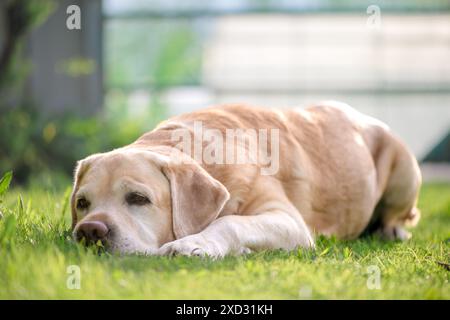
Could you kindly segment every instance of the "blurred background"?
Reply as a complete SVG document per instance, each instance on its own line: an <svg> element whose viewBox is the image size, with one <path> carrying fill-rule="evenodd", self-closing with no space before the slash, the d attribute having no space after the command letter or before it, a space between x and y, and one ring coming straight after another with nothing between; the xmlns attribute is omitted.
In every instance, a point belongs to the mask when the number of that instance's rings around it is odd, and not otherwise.
<svg viewBox="0 0 450 320"><path fill-rule="evenodd" d="M133 0L2 0L0 4L0 173L13 169L16 184L55 188L68 185L75 162L91 153L106 151L129 143L167 117L211 105L231 102L252 104L270 107L291 107L304 106L322 100L341 100L366 113L386 122L404 139L421 162L425 178L429 180L450 180L450 0L407 0L385 1L343 0L214 0L153 0L149 1ZM66 24L71 15L66 9L74 4L80 7L81 29L69 29Z"/></svg>

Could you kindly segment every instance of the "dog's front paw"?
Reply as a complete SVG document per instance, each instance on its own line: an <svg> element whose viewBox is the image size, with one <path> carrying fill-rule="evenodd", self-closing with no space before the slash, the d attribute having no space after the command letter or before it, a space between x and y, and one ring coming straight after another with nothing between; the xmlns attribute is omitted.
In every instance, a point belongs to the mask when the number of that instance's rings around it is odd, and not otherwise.
<svg viewBox="0 0 450 320"><path fill-rule="evenodd" d="M225 256L227 252L217 241L209 240L201 234L195 234L165 244L158 250L158 254L172 256L177 255L206 257L207 256L214 258L219 258Z"/></svg>

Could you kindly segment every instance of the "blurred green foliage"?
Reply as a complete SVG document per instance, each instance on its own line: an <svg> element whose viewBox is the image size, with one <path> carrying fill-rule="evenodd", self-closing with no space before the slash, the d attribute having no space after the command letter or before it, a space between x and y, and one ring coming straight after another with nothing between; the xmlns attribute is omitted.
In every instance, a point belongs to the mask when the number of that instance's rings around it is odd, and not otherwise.
<svg viewBox="0 0 450 320"><path fill-rule="evenodd" d="M205 27L201 27L190 20L119 20L111 19L104 22L105 82L106 88L125 89L140 87L162 88L175 85L200 84L202 54L203 52L202 42L205 36Z"/></svg>
<svg viewBox="0 0 450 320"><path fill-rule="evenodd" d="M59 189L67 184L77 160L81 159L90 154L107 151L130 143L146 131L154 127L164 116L163 108L156 104L137 117L128 110L124 97L120 101L120 96L114 95L115 103L111 105L101 114L90 117L82 117L75 114L65 113L58 116L46 116L35 108L26 107L14 108L0 117L0 172L13 170L15 174L14 183L24 184L28 182L32 184L39 184L43 187L52 187Z"/></svg>
<svg viewBox="0 0 450 320"><path fill-rule="evenodd" d="M96 64L95 60L82 57L76 57L72 58L66 59L57 63L56 68L57 72L73 77L77 77L89 75L95 72Z"/></svg>
<svg viewBox="0 0 450 320"><path fill-rule="evenodd" d="M28 74L33 71L33 63L21 54L23 46L23 35L15 44L15 49L8 65L8 75L2 70L5 81L0 86L0 172L14 171L14 184L31 184L42 188L61 189L69 183L76 161L90 154L107 151L130 143L166 117L165 107L161 103L159 98L162 89L168 86L183 84L195 84L199 82L201 70L201 36L198 31L203 29L188 21L110 21L106 20L104 33L105 106L99 114L92 116L82 116L75 111L68 113L51 114L41 111L46 110L45 106L34 105L29 99L13 99L20 96ZM28 3L20 0L11 0L11 3L19 5L27 31L45 20L55 8L57 2L49 0L40 2L33 0ZM91 73L96 62L81 56L65 61L55 61L55 70L73 77L81 76ZM141 99L136 107L130 97L141 88L146 95L143 106ZM10 95L12 86L15 90Z"/></svg>

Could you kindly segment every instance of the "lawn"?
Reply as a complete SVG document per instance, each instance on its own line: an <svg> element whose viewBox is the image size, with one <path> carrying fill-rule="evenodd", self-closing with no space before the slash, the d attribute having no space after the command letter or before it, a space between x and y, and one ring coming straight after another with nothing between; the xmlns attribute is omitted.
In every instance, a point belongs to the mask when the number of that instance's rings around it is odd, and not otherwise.
<svg viewBox="0 0 450 320"><path fill-rule="evenodd" d="M73 243L70 238L70 222L68 201L70 189L63 192L48 192L34 188L30 190L12 189L3 198L3 217L0 221L0 299L88 299L103 298L188 299L403 299L450 299L449 272L450 222L450 184L433 184L423 186L419 207L422 211L422 220L413 232L413 239L406 243L394 242L384 242L374 238L366 238L353 241L341 241L323 238L317 239L317 249L313 251L298 250L288 253L280 251L262 252L243 257L231 257L218 261L206 259L181 257L169 258L100 254L93 248L87 249ZM79 283L75 277L78 270L80 275Z"/></svg>

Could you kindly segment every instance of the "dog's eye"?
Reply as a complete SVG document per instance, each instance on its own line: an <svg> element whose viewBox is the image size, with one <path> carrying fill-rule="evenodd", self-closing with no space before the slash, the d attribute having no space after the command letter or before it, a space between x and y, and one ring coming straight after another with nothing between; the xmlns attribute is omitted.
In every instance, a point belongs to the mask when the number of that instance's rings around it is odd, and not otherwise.
<svg viewBox="0 0 450 320"><path fill-rule="evenodd" d="M128 204L131 205L138 205L140 206L150 204L151 202L148 197L145 196L141 194L134 192L132 192L127 194L125 199Z"/></svg>
<svg viewBox="0 0 450 320"><path fill-rule="evenodd" d="M88 208L90 204L89 201L88 201L84 198L79 198L77 201L76 205L77 209L83 210Z"/></svg>

